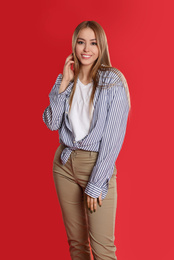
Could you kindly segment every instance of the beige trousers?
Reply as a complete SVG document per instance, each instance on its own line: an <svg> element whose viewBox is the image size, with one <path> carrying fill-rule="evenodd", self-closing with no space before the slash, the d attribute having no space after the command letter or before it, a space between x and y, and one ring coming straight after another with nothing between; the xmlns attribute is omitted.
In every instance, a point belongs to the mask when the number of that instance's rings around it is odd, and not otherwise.
<svg viewBox="0 0 174 260"><path fill-rule="evenodd" d="M62 165L60 157L62 151L65 147L64 145L60 144L55 154L53 164L53 176L57 194L62 212L62 215L66 231L71 259L76 260L91 260L90 247L91 247L94 260L118 260L115 254L116 248L114 244L115 236L114 237L117 200L117 189L116 176L117 172L116 167L110 180L108 192L105 198L102 202L102 206L100 208L97 202L97 211L92 213L91 213L87 206L86 194L84 192L85 188L97 158L99 152L95 152L80 150L76 150L72 152L66 164Z"/></svg>

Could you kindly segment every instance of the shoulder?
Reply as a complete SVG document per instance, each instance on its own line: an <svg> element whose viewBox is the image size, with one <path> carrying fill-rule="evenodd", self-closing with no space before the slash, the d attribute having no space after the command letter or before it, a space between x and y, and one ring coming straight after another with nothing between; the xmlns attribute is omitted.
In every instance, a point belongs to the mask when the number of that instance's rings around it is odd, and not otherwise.
<svg viewBox="0 0 174 260"><path fill-rule="evenodd" d="M109 67L105 66L107 67L102 67L99 72L100 78L100 84L103 89L105 89L107 97L108 103L111 104L113 100L114 98L116 103L119 100L125 103L129 103L129 98L128 87L126 79L124 75L119 69L113 67Z"/></svg>
<svg viewBox="0 0 174 260"><path fill-rule="evenodd" d="M104 65L103 64L99 70L99 85L108 89L113 88L124 87L127 83L127 82L124 75L123 74L120 70L114 67L108 67Z"/></svg>

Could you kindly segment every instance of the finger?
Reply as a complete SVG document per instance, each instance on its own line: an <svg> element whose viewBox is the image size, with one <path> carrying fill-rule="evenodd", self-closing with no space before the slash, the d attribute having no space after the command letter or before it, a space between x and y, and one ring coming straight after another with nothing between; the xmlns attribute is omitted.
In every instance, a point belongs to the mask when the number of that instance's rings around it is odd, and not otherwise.
<svg viewBox="0 0 174 260"><path fill-rule="evenodd" d="M67 67L68 65L71 70L71 66L74 65L74 61L70 61L67 65Z"/></svg>
<svg viewBox="0 0 174 260"><path fill-rule="evenodd" d="M90 198L90 208L93 213L94 207L93 202L94 204L93 199L94 198Z"/></svg>
<svg viewBox="0 0 174 260"><path fill-rule="evenodd" d="M97 198L96 198L94 199L93 200L94 212L97 210Z"/></svg>
<svg viewBox="0 0 174 260"><path fill-rule="evenodd" d="M68 61L73 59L73 55L72 54L70 55L66 58L65 65Z"/></svg>
<svg viewBox="0 0 174 260"><path fill-rule="evenodd" d="M65 72L66 70L69 74L72 70L71 67L74 63L74 61L69 61L69 63L68 61L66 65L65 63L64 70Z"/></svg>
<svg viewBox="0 0 174 260"><path fill-rule="evenodd" d="M72 58L73 56L72 52L67 58L66 60L68 60Z"/></svg>
<svg viewBox="0 0 174 260"><path fill-rule="evenodd" d="M74 64L74 61L69 60L65 65L66 66L70 66L68 65Z"/></svg>
<svg viewBox="0 0 174 260"><path fill-rule="evenodd" d="M101 199L102 194L103 193L101 193L98 199L99 199L99 206L102 206L102 197Z"/></svg>
<svg viewBox="0 0 174 260"><path fill-rule="evenodd" d="M90 208L90 198L87 194L87 204L89 210Z"/></svg>

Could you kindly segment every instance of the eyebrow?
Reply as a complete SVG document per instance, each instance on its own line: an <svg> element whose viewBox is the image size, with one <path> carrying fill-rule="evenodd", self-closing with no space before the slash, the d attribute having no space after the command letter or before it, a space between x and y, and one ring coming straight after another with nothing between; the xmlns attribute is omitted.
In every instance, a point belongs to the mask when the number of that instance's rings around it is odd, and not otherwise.
<svg viewBox="0 0 174 260"><path fill-rule="evenodd" d="M77 38L80 39L85 41L85 39L81 38ZM97 40L95 39L91 39L90 41Z"/></svg>

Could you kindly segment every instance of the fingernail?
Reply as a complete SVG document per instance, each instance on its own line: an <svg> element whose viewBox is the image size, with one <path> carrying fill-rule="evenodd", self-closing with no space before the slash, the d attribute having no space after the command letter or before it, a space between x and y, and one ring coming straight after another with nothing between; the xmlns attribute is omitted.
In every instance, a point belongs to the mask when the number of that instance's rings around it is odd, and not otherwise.
<svg viewBox="0 0 174 260"><path fill-rule="evenodd" d="M95 208L94 211L95 212L96 212Z"/></svg>
<svg viewBox="0 0 174 260"><path fill-rule="evenodd" d="M94 212L90 210L91 214L92 213Z"/></svg>

